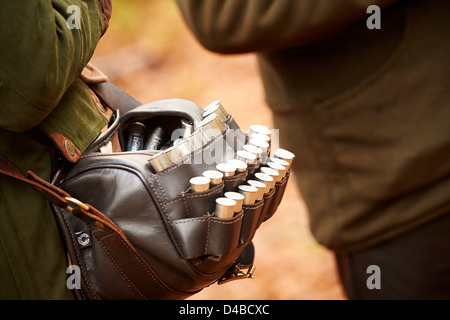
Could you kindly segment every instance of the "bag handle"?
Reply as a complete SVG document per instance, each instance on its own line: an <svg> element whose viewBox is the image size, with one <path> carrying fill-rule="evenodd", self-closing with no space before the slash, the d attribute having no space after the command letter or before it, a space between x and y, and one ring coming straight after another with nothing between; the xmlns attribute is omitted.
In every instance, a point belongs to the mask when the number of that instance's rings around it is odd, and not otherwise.
<svg viewBox="0 0 450 320"><path fill-rule="evenodd" d="M121 89L108 81L99 83L87 83L91 89L109 108L113 110L113 114L107 131L103 133L93 142L86 149L83 154L85 155L97 150L108 142L114 134L130 120L137 117L144 116L148 118L159 116L174 116L188 119L192 122L195 130L201 125L203 110L201 107L191 101L183 99L169 99L156 101L146 104L142 104L137 100Z"/></svg>
<svg viewBox="0 0 450 320"><path fill-rule="evenodd" d="M145 116L158 115L170 115L184 117L192 121L196 129L199 126L202 119L203 109L199 106L191 101L183 99L169 99L152 102L147 104L143 104L117 86L107 80L106 82L96 83L89 83L88 85L105 104L113 110L120 110L121 115L125 118L135 117L138 113L145 112Z"/></svg>
<svg viewBox="0 0 450 320"><path fill-rule="evenodd" d="M200 106L191 101L183 99L167 99L165 100L158 100L147 104L141 105L129 111L121 116L121 123L122 125L131 119L142 115L148 118L159 116L175 116L185 118L192 121L195 130L201 125L203 110Z"/></svg>

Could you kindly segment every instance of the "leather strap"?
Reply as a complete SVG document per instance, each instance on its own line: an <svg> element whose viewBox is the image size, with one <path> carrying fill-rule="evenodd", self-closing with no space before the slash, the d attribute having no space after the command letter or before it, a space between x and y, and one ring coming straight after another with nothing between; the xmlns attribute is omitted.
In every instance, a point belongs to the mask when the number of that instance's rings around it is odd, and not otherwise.
<svg viewBox="0 0 450 320"><path fill-rule="evenodd" d="M71 196L63 190L56 187L51 184L40 178L32 172L28 171L26 176L21 173L18 169L9 162L2 156L0 154L0 173L6 175L10 177L24 182L34 187L45 199L59 207L65 208L70 204L65 198Z"/></svg>
<svg viewBox="0 0 450 320"><path fill-rule="evenodd" d="M76 216L84 221L92 228L103 229L102 233L113 234L114 244L114 250L107 249L107 252L114 261L118 269L131 277L126 279L129 283L133 282L139 289L139 293L145 298L149 298L151 294L145 290L145 285L146 281L152 282L156 281L163 287L170 291L174 291L165 285L159 278L141 255L128 239L120 228L104 214L92 206L76 201L65 191L51 184L40 178L31 171L24 175L13 165L0 154L0 173L33 186L44 198L59 208L68 209ZM143 274L150 274L150 277L142 277ZM126 253L127 259L123 259L123 253ZM105 249L107 244L101 244ZM73 209L73 204L77 204ZM98 234L93 232L94 235Z"/></svg>
<svg viewBox="0 0 450 320"><path fill-rule="evenodd" d="M47 200L56 206L62 208L72 211L74 210L70 205L76 204L68 193L42 179L29 170L25 176L13 165L2 156L0 154L0 174L3 174L26 183L30 185ZM131 247L131 245L119 227L106 216L98 210L91 206L86 205L87 209L80 206L80 209L82 213L93 220L106 226L120 234Z"/></svg>
<svg viewBox="0 0 450 320"><path fill-rule="evenodd" d="M182 99L174 99L160 100L146 104L143 104L112 83L108 81L107 82L95 83L88 83L89 86L95 93L107 106L113 110L119 110L124 122L131 117L136 117L138 114L143 113L150 118L152 114L157 115L177 116L186 118L192 121L196 129L199 126L202 118L203 109L196 104L188 100ZM127 116L124 116L131 111L134 111Z"/></svg>
<svg viewBox="0 0 450 320"><path fill-rule="evenodd" d="M95 83L89 83L88 85L107 106L114 110L119 109L122 115L139 106L143 104L112 83L108 81L107 82Z"/></svg>

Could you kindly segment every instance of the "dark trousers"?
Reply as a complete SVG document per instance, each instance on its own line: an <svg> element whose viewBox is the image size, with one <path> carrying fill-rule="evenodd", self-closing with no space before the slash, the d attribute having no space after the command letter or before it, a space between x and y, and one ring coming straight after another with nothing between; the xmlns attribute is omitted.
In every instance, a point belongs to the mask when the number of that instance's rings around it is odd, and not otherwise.
<svg viewBox="0 0 450 320"><path fill-rule="evenodd" d="M405 300L450 299L450 212L428 223L419 228L373 247L360 251L348 254L336 254L337 263L343 286L349 299L400 299Z"/></svg>

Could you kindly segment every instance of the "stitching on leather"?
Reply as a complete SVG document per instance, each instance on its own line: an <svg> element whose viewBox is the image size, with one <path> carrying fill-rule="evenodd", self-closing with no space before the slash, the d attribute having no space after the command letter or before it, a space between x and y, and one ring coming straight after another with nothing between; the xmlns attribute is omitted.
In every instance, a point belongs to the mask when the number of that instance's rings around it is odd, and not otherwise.
<svg viewBox="0 0 450 320"><path fill-rule="evenodd" d="M287 175L282 181L278 182L277 181L278 185L276 186L277 188L281 187L286 184L287 180L288 180L287 177Z"/></svg>
<svg viewBox="0 0 450 320"><path fill-rule="evenodd" d="M64 223L66 226L66 230L68 230L72 244L73 245L75 254L79 263L83 263L84 264L83 260L79 253L78 246L78 244L72 234L71 230L71 226L66 217L64 214L63 209L57 208L55 209L58 211L60 216L62 216ZM100 298L94 287L91 285L90 280L85 280L85 282L91 294L100 300ZM85 279L89 279L89 277L85 270L84 266L83 268L80 268L83 275ZM84 293L80 290L83 294L84 296Z"/></svg>
<svg viewBox="0 0 450 320"><path fill-rule="evenodd" d="M165 207L154 186L153 183L150 178L147 178L147 180L150 184L150 187L153 191L157 198L157 200L162 209L163 213L168 221L170 222L169 216L168 215L165 209Z"/></svg>
<svg viewBox="0 0 450 320"><path fill-rule="evenodd" d="M264 201L260 201L262 202L258 205L253 207L254 206L248 205L243 205L243 209L250 210L254 210L258 209L263 206L265 202Z"/></svg>
<svg viewBox="0 0 450 320"><path fill-rule="evenodd" d="M168 202L169 200L168 198L167 195L162 187L162 186L157 176L155 176L155 179L159 186L159 188L166 199ZM161 204L162 206L162 203Z"/></svg>
<svg viewBox="0 0 450 320"><path fill-rule="evenodd" d="M155 277L155 276L152 271L153 270L149 270L148 266L142 262L140 258L136 255L136 253L131 250L127 243L120 237L119 236L119 240L124 244L127 249L138 262L150 276L157 285L165 290L170 291L169 289L162 285L161 281ZM116 235L114 232L110 234L103 237L99 237L97 240L101 245L104 249L105 252L121 274L124 274L125 277L127 281L128 282L134 287L133 283L128 278L123 272L121 268L116 264L116 262L109 253L109 252L106 248L102 242L105 239ZM135 290L139 292L143 297L147 297L141 293L136 287Z"/></svg>
<svg viewBox="0 0 450 320"><path fill-rule="evenodd" d="M125 274L110 254L106 247L102 242L103 239L108 237L103 237L105 238L98 239L97 241L103 249L103 250L105 253L107 255L117 271L118 271L122 279L128 283L129 287L133 288L140 296L146 299L148 299L139 289L135 287L135 286L132 282Z"/></svg>
<svg viewBox="0 0 450 320"><path fill-rule="evenodd" d="M153 181L149 178L151 177L147 177L147 179L146 179L150 185L150 187L153 191L157 198L156 200L157 200L161 208L166 219L171 225L172 221L169 217L166 211L166 209L154 186ZM177 238L170 235L170 237L175 243L178 249L182 252L182 247Z"/></svg>
<svg viewBox="0 0 450 320"><path fill-rule="evenodd" d="M212 194L216 193L216 192L221 189L219 189L215 190L217 189L212 189L206 193L198 194L186 194L186 198L188 199L200 197L209 196Z"/></svg>
<svg viewBox="0 0 450 320"><path fill-rule="evenodd" d="M209 196L217 192L217 190L214 190L212 189L206 193L202 194L190 194L182 193L184 194L168 202L163 205L165 207L173 203L180 201L183 198L181 197L188 199L196 198Z"/></svg>
<svg viewBox="0 0 450 320"><path fill-rule="evenodd" d="M185 209L186 215L188 218L189 216L189 211L186 200L184 192L182 196L182 197Z"/></svg>
<svg viewBox="0 0 450 320"><path fill-rule="evenodd" d="M147 181L150 185L150 187L153 191L157 198L159 203L162 205L161 199L160 198L153 184L153 183L149 177L146 178Z"/></svg>
<svg viewBox="0 0 450 320"><path fill-rule="evenodd" d="M233 182L234 180L238 180L248 175L244 172L238 174L237 175L225 177L223 178L224 182Z"/></svg>
<svg viewBox="0 0 450 320"><path fill-rule="evenodd" d="M214 223L223 224L234 224L238 222L238 221L242 219L243 215L238 218L239 219L229 221L212 219L208 217L202 218L194 218L182 219L178 220L170 221L170 224L180 224L194 222L200 222L209 221Z"/></svg>
<svg viewBox="0 0 450 320"><path fill-rule="evenodd" d="M205 249L204 254L207 255L208 253L208 247L210 231L210 223L211 221L210 218L207 224L207 231L205 245Z"/></svg>

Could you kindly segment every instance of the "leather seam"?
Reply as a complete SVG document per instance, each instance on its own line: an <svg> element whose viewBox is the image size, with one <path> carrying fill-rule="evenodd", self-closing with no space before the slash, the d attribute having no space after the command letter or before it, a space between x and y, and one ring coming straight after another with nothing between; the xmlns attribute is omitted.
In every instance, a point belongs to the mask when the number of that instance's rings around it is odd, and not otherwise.
<svg viewBox="0 0 450 320"><path fill-rule="evenodd" d="M55 208L60 214L62 217L67 231L68 229L70 237L74 250L75 254L77 258L78 263L81 264L83 260L80 254L79 253L78 244L75 240L73 236L73 231L72 233L71 227L64 214L63 209ZM97 293L93 286L91 285L89 277L84 267L82 268L80 267L82 273L85 280L85 282L91 294L95 296L97 299L101 299L100 298Z"/></svg>
<svg viewBox="0 0 450 320"><path fill-rule="evenodd" d="M182 200L182 198L188 199L204 197L209 196L212 194L213 194L217 191L212 189L206 193L198 194L188 194L184 193L180 196L164 204L163 206L166 207L171 204L175 203L181 200Z"/></svg>
<svg viewBox="0 0 450 320"><path fill-rule="evenodd" d="M120 237L119 236L120 241L124 244L127 249L138 262L144 269L146 273L150 275L154 282L156 282L159 286L165 290L170 291L164 286L163 286L161 282L157 279L155 277L152 270L149 270L148 268L135 253L131 250L126 242ZM102 242L103 240L107 238L115 235L115 233L113 233L103 237L99 237L97 240L99 243L104 249L104 251L108 256L115 266L117 270L121 273L123 273L122 269L116 264L116 260L111 256L110 257L109 251L105 250L106 248ZM125 276L126 280L134 287L133 283L131 281L128 277ZM144 297L146 298L146 296L145 295L141 293L139 289L135 288L136 291Z"/></svg>
<svg viewBox="0 0 450 320"><path fill-rule="evenodd" d="M208 246L210 234L210 227L211 219L208 219L207 228L206 238L205 245L205 249L204 254L207 255L208 253Z"/></svg>
<svg viewBox="0 0 450 320"><path fill-rule="evenodd" d="M108 237L112 236L113 235L109 235L102 238L98 238L97 240L100 245L107 256L112 263L114 267L119 273L122 279L127 282L129 287L133 288L140 296L146 299L148 299L139 289L135 287L135 286L132 282L125 274L118 264L117 264L115 259L111 256L105 245L103 244L102 240Z"/></svg>
<svg viewBox="0 0 450 320"><path fill-rule="evenodd" d="M191 216L189 214L189 210L187 204L185 195L183 193L182 198L185 209L186 215L187 217Z"/></svg>
<svg viewBox="0 0 450 320"><path fill-rule="evenodd" d="M248 205L243 205L243 209L250 210L254 210L258 209L264 205L265 201L263 200L258 206L252 207Z"/></svg>
<svg viewBox="0 0 450 320"><path fill-rule="evenodd" d="M180 224L194 222L204 222L204 221L221 224L230 225L237 223L238 221L242 219L243 215L236 219L237 220L232 219L231 221L219 220L209 218L211 217L195 218L181 219L172 221L169 223L174 225L176 224Z"/></svg>

